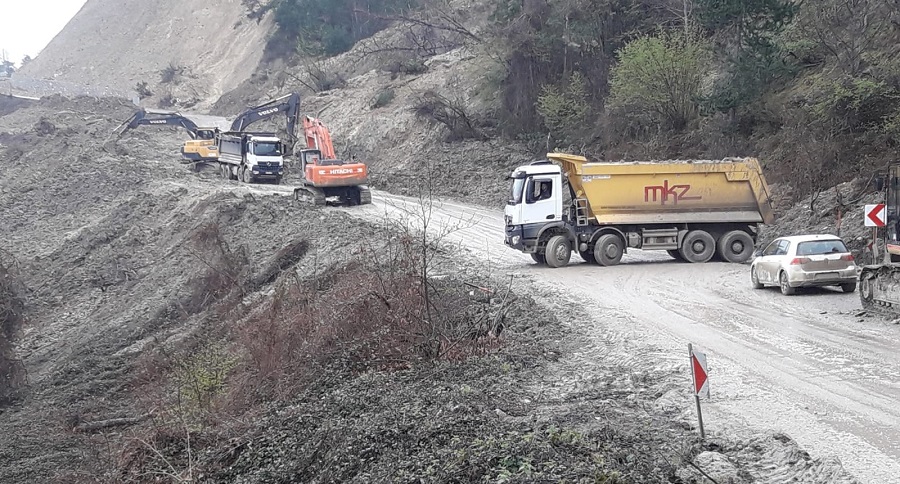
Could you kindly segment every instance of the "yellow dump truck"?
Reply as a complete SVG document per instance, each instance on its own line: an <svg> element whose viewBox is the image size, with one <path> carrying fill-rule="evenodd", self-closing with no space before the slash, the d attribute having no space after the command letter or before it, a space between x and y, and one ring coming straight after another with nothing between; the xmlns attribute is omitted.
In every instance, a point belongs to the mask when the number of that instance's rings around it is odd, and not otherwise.
<svg viewBox="0 0 900 484"><path fill-rule="evenodd" d="M511 196L505 210L505 245L531 255L535 262L558 268L567 264L575 249L585 261L605 266L617 265L628 248L666 250L674 258L696 263L706 262L716 256L728 262L741 263L752 257L760 223L768 224L774 221L769 190L756 158L733 158L721 160L604 163L592 162L581 156L559 153L549 153L546 160L517 168L512 174Z"/></svg>

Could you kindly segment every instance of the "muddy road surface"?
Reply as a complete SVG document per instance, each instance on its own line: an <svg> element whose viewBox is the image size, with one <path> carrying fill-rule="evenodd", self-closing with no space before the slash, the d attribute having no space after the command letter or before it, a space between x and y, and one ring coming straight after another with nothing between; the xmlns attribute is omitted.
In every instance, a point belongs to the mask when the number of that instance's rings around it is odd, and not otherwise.
<svg viewBox="0 0 900 484"><path fill-rule="evenodd" d="M764 432L781 432L794 439L815 458L836 458L863 483L900 483L900 335L900 325L862 314L857 293L843 294L837 288L809 289L792 296L782 296L776 287L753 291L750 286L749 264L708 263L692 264L676 261L661 251L630 251L616 267L602 267L586 264L574 253L569 267L554 269L534 264L529 257L504 246L502 212L451 201L434 201L424 208L418 200L374 191L372 206L334 208L373 221L402 217L412 225L421 226L427 220L428 229L469 254L470 259L500 273L515 274L522 284L541 288L548 304L564 309L575 305L591 316L572 322L597 339L597 348L589 348L571 363L590 373L591 351L618 354L637 372L687 365L688 342L707 354L710 373L711 399L702 403L707 434L733 436ZM291 186L230 184L231 190L291 195ZM683 408L684 419L696 419L692 404Z"/></svg>

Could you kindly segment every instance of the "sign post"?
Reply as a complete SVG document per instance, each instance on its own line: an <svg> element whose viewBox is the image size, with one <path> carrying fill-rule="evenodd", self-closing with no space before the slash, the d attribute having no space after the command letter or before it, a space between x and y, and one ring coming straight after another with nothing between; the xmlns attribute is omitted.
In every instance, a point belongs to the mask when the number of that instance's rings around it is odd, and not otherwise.
<svg viewBox="0 0 900 484"><path fill-rule="evenodd" d="M872 227L873 233L872 243L873 263L878 263L878 248L877 233L878 227L883 227L886 225L885 214L885 206L884 202L879 204L869 204L865 205L864 220L865 227Z"/></svg>
<svg viewBox="0 0 900 484"><path fill-rule="evenodd" d="M705 439L705 433L703 423L700 401L700 396L702 395L709 399L709 390L707 364L705 354L700 352L694 351L691 342L688 345L693 385L693 391L695 398L701 439Z"/></svg>

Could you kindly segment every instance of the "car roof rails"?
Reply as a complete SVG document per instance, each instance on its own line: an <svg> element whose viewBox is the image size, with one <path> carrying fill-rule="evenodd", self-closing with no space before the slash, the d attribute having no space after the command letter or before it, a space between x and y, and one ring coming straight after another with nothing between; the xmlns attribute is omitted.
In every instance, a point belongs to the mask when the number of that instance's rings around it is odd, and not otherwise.
<svg viewBox="0 0 900 484"><path fill-rule="evenodd" d="M534 166L535 165L547 165L552 164L554 163L548 160L539 160L541 161L536 161L531 163L530 165Z"/></svg>

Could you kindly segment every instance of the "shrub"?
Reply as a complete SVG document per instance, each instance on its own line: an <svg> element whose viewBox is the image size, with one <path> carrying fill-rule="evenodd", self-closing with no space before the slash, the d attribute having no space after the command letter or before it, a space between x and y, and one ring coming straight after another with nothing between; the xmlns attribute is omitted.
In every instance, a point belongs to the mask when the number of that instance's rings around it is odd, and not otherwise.
<svg viewBox="0 0 900 484"><path fill-rule="evenodd" d="M144 99L153 95L153 92L149 88L147 81L141 81L136 84L135 89L138 94L140 99Z"/></svg>
<svg viewBox="0 0 900 484"><path fill-rule="evenodd" d="M618 53L619 64L611 70L609 108L622 117L652 120L665 129L682 130L699 116L701 82L710 65L711 57L708 45L695 34L687 35L680 32L663 32L655 36L645 36L629 43Z"/></svg>
<svg viewBox="0 0 900 484"><path fill-rule="evenodd" d="M450 130L446 141L456 141L473 138L481 138L482 136L475 122L469 114L461 99L450 99L430 89L419 96L414 109L417 116L442 124Z"/></svg>
<svg viewBox="0 0 900 484"><path fill-rule="evenodd" d="M395 96L395 91L391 87L386 89L382 90L374 97L370 103L370 108L375 109L386 106L394 100Z"/></svg>
<svg viewBox="0 0 900 484"><path fill-rule="evenodd" d="M181 76L183 76L185 71L185 67L175 65L174 63L170 63L168 66L160 71L161 81L163 84L175 82L179 80Z"/></svg>

